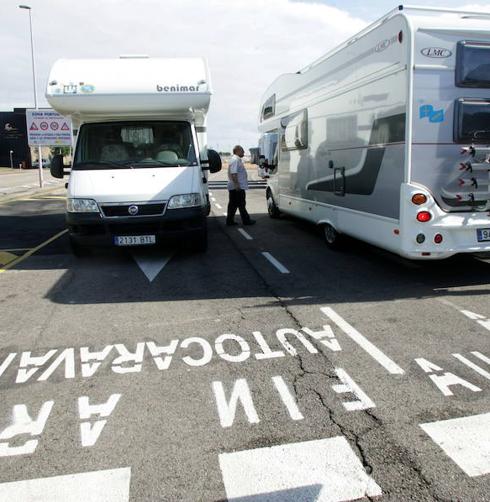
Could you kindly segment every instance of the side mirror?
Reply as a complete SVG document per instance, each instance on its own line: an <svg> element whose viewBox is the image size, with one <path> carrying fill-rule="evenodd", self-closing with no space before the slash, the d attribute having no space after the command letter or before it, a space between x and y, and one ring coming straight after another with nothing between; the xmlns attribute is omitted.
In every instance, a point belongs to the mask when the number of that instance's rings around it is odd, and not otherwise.
<svg viewBox="0 0 490 502"><path fill-rule="evenodd" d="M260 153L260 148L256 147L254 147L249 149L251 156L251 160L249 161L253 164L259 165L260 163L260 158L264 156L261 156Z"/></svg>
<svg viewBox="0 0 490 502"><path fill-rule="evenodd" d="M56 178L62 179L64 175L64 167L63 156L61 155L54 155L51 161L50 167L50 171L51 175L52 176Z"/></svg>
<svg viewBox="0 0 490 502"><path fill-rule="evenodd" d="M219 153L214 150L208 150L208 154L209 170L212 173L216 173L220 171L222 167L222 162Z"/></svg>

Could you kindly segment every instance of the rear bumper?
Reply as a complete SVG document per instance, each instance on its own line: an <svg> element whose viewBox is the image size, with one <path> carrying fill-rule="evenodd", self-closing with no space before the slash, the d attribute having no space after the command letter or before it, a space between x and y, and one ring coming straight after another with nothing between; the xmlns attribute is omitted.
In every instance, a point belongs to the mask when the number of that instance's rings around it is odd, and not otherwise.
<svg viewBox="0 0 490 502"><path fill-rule="evenodd" d="M104 218L100 214L80 213L66 213L66 221L71 239L80 244L91 246L114 246L114 236L133 235L156 235L156 244L175 243L201 235L206 229L206 208L202 207L167 210L164 215L143 217L132 217Z"/></svg>

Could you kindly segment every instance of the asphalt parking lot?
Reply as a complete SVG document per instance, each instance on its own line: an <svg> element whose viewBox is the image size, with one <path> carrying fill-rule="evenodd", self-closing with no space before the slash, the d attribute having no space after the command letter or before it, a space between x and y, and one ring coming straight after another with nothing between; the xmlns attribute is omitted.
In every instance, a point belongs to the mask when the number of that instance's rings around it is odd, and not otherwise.
<svg viewBox="0 0 490 502"><path fill-rule="evenodd" d="M490 258L466 256L430 263L407 262L353 239L341 253L327 250L317 229L290 217L271 221L266 212L264 188L259 182L248 192L248 206L257 224L251 227L225 227L227 191L219 181L211 182L212 212L209 218L210 244L207 254L195 254L174 248L97 250L85 258L72 256L64 226L64 188L0 203L0 390L0 500L209 501L346 501L350 500L415 501L490 501Z"/></svg>

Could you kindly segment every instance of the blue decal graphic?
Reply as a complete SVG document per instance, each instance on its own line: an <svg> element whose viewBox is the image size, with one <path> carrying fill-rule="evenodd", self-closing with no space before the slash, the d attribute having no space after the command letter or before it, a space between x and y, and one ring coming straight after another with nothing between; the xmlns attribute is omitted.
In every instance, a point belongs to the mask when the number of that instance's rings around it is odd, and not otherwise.
<svg viewBox="0 0 490 502"><path fill-rule="evenodd" d="M443 109L438 110L434 110L434 107L431 105L422 105L419 109L419 119L428 118L430 123L439 123L444 122L445 118Z"/></svg>
<svg viewBox="0 0 490 502"><path fill-rule="evenodd" d="M84 93L90 93L94 92L95 88L93 85L84 84L86 85L81 85L80 90Z"/></svg>

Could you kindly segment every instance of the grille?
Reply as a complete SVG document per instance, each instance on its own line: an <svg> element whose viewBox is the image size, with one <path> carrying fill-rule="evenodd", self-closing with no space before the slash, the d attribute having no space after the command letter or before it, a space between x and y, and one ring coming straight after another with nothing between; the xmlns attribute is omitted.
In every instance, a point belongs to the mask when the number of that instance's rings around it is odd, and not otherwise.
<svg viewBox="0 0 490 502"><path fill-rule="evenodd" d="M149 204L135 204L113 205L107 205L101 206L102 211L105 217L127 217L150 216L154 216L163 214L165 209L165 203L153 203ZM128 208L135 205L138 209L138 213L134 215L130 215Z"/></svg>

